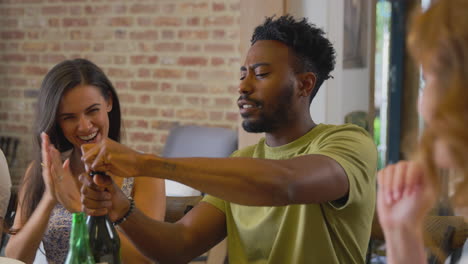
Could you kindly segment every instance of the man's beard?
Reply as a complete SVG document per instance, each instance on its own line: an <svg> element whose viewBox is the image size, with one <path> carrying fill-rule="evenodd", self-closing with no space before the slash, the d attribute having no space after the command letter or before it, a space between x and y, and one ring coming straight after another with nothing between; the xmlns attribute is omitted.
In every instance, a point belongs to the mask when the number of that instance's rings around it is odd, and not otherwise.
<svg viewBox="0 0 468 264"><path fill-rule="evenodd" d="M292 103L293 90L294 90L291 83L284 92L278 99L277 104L268 103L267 107L263 104L258 120L248 120L246 119L242 121L242 126L245 131L253 133L260 133L264 132L269 133L274 131L284 125L287 124L291 117L290 111ZM268 107L270 107L271 111L268 111Z"/></svg>

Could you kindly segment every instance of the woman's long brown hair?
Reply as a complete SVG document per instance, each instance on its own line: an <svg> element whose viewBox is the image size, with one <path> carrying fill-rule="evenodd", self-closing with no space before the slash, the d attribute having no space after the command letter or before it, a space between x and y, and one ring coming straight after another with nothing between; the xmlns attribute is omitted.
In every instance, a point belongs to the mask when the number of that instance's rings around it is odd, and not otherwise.
<svg viewBox="0 0 468 264"><path fill-rule="evenodd" d="M420 12L415 15L412 21L408 43L411 55L422 64L423 69L435 74L437 89L436 94L437 100L431 122L424 130L420 146L419 153L435 188L438 189L439 185L436 163L433 156L436 141L443 142L448 148L451 157L458 170L462 175L462 181L458 184L452 199L455 206L467 206L466 199L462 197L467 192L468 182L468 0L438 0L425 12Z"/></svg>
<svg viewBox="0 0 468 264"><path fill-rule="evenodd" d="M45 188L44 182L42 177L41 160L41 141L40 136L41 132L45 132L49 135L50 141L60 152L63 152L72 149L72 144L65 138L57 121L57 113L60 102L64 94L69 90L79 85L91 85L97 87L102 95L106 100L112 97L112 110L108 113L109 121L109 133L108 137L116 141L120 141L121 117L120 106L116 91L112 84L101 69L90 61L83 59L65 60L56 65L48 72L43 81L39 92L37 104L33 143L33 160L22 181L20 194L22 194L22 213L23 219L28 219L35 209L43 195Z"/></svg>

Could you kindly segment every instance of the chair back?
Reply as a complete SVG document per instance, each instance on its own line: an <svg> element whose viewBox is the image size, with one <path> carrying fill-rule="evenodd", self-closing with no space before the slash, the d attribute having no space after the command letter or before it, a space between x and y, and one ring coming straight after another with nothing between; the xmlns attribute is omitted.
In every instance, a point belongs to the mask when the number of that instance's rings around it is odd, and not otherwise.
<svg viewBox="0 0 468 264"><path fill-rule="evenodd" d="M212 127L189 125L184 125L173 128L170 132L165 145L162 155L164 157L227 157L237 149L237 132L226 128ZM166 180L166 196L196 196L201 194L199 191L182 184L170 180Z"/></svg>
<svg viewBox="0 0 468 264"><path fill-rule="evenodd" d="M6 136L0 136L0 148L3 152L6 158L8 164L10 168L13 167L16 160L17 149L19 144L19 139L14 137Z"/></svg>

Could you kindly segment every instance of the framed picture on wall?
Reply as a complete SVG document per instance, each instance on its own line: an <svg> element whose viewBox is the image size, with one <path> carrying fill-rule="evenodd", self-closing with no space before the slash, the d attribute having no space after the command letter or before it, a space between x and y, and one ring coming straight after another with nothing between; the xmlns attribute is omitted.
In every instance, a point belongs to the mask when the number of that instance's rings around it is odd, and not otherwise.
<svg viewBox="0 0 468 264"><path fill-rule="evenodd" d="M343 66L345 69L354 68L362 68L367 66L367 44L368 21L369 15L368 10L368 6L371 1L365 0L346 0L344 3L344 36L343 59Z"/></svg>

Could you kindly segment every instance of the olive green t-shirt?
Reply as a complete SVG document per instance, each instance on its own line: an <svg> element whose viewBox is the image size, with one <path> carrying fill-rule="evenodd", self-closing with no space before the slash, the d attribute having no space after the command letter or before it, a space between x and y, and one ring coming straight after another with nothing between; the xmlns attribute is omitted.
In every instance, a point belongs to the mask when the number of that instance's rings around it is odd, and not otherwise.
<svg viewBox="0 0 468 264"><path fill-rule="evenodd" d="M307 263L328 264L339 263L343 264L364 263L366 250L368 245L375 205L375 182L377 158L376 148L372 140L365 130L353 125L330 125L320 124L300 138L288 144L277 147L270 147L265 144L265 140L261 139L258 144L234 152L231 157L249 157L280 160L308 154L328 156L340 164L346 172L349 182L349 191L348 196L338 201L318 204L299 204L273 207L245 206L232 203L208 195L202 200L213 205L225 213L226 219L229 263L238 264L249 263L254 264L284 264Z"/></svg>

